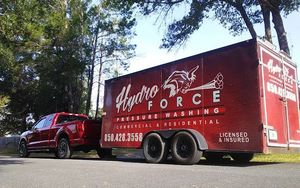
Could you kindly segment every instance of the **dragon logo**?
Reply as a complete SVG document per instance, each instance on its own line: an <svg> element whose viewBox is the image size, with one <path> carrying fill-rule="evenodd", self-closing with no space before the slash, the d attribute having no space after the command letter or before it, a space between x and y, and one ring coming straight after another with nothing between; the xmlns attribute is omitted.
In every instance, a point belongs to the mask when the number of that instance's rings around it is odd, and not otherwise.
<svg viewBox="0 0 300 188"><path fill-rule="evenodd" d="M195 72L196 72L199 67L200 66L197 66L195 67L189 71L174 71L168 78L164 83L162 86L164 90L165 89L169 88L170 90L169 98L175 96L178 92L185 93L187 92L187 88L188 90L196 78Z"/></svg>
<svg viewBox="0 0 300 188"><path fill-rule="evenodd" d="M196 74L194 73L198 70L199 66L199 65L189 70L191 71L174 71L168 78L164 83L162 86L163 89L170 89L169 97L173 97L174 96L180 92L184 94L190 91L200 90L209 89L223 89L224 82L223 81L223 75L220 73L217 74L214 79L207 83L193 88L190 88L193 83L196 79Z"/></svg>

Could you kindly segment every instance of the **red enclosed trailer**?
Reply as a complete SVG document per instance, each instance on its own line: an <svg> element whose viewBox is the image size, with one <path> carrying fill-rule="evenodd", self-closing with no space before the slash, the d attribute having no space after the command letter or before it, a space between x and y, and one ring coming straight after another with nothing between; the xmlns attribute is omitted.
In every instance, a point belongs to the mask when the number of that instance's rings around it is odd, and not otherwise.
<svg viewBox="0 0 300 188"><path fill-rule="evenodd" d="M260 40L253 39L165 64L138 72L105 81L104 109L100 144L104 148L142 148L147 162L161 162L170 154L177 163L186 164L192 164L198 162L202 154L208 159L218 159L229 153L233 159L240 161L250 161L254 153L269 153L274 148L299 151L300 145L299 102L296 65L284 54L277 51L271 46Z"/></svg>

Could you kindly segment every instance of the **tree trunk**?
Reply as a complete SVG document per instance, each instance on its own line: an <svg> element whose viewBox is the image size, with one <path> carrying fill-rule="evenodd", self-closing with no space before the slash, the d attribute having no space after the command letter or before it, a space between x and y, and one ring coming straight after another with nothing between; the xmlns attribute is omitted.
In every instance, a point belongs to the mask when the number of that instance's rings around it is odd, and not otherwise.
<svg viewBox="0 0 300 188"><path fill-rule="evenodd" d="M96 107L95 118L96 120L99 114L99 106L100 96L101 80L102 71L103 63L104 63L103 60L103 56L101 46L103 43L103 38L102 38L99 51L100 53L99 64L100 68L99 66L98 81L97 94L96 103Z"/></svg>
<svg viewBox="0 0 300 188"><path fill-rule="evenodd" d="M239 9L239 11L243 19L244 20L247 27L250 33L252 38L256 38L257 36L257 35L254 28L252 23L249 18L244 8L242 7L243 8Z"/></svg>
<svg viewBox="0 0 300 188"><path fill-rule="evenodd" d="M83 109L81 108L83 96L84 86L84 75L82 72L79 80L79 86L80 84L79 91L78 100L76 100L76 105L77 105L76 109L78 110L76 110L79 114L80 112L81 114Z"/></svg>
<svg viewBox="0 0 300 188"><path fill-rule="evenodd" d="M99 70L98 81L97 94L96 109L95 116L95 118L96 120L99 114L99 109L100 93L101 82L102 68L103 64L102 59L102 57L100 57L100 65Z"/></svg>
<svg viewBox="0 0 300 188"><path fill-rule="evenodd" d="M87 96L85 108L85 114L87 114L88 116L91 104L91 93L90 89L91 77L92 76L91 73L91 69L92 69L90 65L88 65L87 72L88 70L87 85Z"/></svg>
<svg viewBox="0 0 300 188"><path fill-rule="evenodd" d="M287 39L286 33L284 27L283 21L280 13L279 6L278 9L274 10L271 10L272 14L274 27L276 31L279 45L280 49L287 53L289 56L290 54L290 52Z"/></svg>
<svg viewBox="0 0 300 188"><path fill-rule="evenodd" d="M80 102L82 102L83 86L83 74L81 74L80 79L78 76L76 79L76 87L74 88L75 90L75 95L73 101L74 99L74 112L77 113L82 113L80 107L82 103Z"/></svg>
<svg viewBox="0 0 300 188"><path fill-rule="evenodd" d="M270 15L271 13L269 8L260 1L260 4L262 11L264 23L265 33L265 39L271 43L272 43L272 37L271 26Z"/></svg>
<svg viewBox="0 0 300 188"><path fill-rule="evenodd" d="M233 1L228 1L229 4L237 9L241 15L250 33L252 38L256 38L257 36L256 32L251 21L248 16L242 4L242 1L237 1L239 2Z"/></svg>
<svg viewBox="0 0 300 188"><path fill-rule="evenodd" d="M88 87L87 100L86 104L86 108L85 112L88 116L91 106L91 100L92 90L94 79L94 70L95 66L96 54L98 39L99 27L97 27L96 30L94 42L93 47L93 52L92 56L91 69L89 74Z"/></svg>
<svg viewBox="0 0 300 188"><path fill-rule="evenodd" d="M68 112L72 112L73 114L74 110L73 97L72 88L71 84L69 84L65 86L65 90L67 94L67 100L68 108Z"/></svg>

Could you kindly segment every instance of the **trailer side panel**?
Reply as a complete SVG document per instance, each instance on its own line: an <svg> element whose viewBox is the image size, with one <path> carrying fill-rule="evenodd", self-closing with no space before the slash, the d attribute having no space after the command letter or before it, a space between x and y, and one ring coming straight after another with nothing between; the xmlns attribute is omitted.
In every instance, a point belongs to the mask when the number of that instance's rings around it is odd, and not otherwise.
<svg viewBox="0 0 300 188"><path fill-rule="evenodd" d="M194 56L125 76L106 81L105 88L104 113L101 143L102 147L126 147L139 148L145 135L152 131L171 130L187 130L192 129L203 135L210 151L230 151L263 152L263 127L261 118L259 76L257 52L255 39L245 42Z"/></svg>

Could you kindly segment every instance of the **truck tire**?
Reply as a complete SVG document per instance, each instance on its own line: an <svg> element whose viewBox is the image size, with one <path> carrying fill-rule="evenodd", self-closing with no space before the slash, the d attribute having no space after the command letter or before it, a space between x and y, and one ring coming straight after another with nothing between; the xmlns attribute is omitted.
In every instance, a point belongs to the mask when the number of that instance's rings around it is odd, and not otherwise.
<svg viewBox="0 0 300 188"><path fill-rule="evenodd" d="M253 159L254 155L253 153L233 153L229 155L233 158L234 161L244 163L251 161Z"/></svg>
<svg viewBox="0 0 300 188"><path fill-rule="evenodd" d="M199 162L202 155L202 151L199 150L195 139L194 138L190 133L186 132L179 132L173 137L171 145L171 150L172 156L175 162L179 164L189 165L198 163Z"/></svg>
<svg viewBox="0 0 300 188"><path fill-rule="evenodd" d="M67 138L61 138L58 143L56 154L57 158L61 159L65 159L70 158L72 154L69 142Z"/></svg>
<svg viewBox="0 0 300 188"><path fill-rule="evenodd" d="M19 145L19 153L20 157L28 157L30 153L28 151L26 143L24 140L22 140Z"/></svg>
<svg viewBox="0 0 300 188"><path fill-rule="evenodd" d="M150 133L152 134L147 135L143 143L143 150L144 156L147 162L152 163L159 163L163 162L167 159L168 149L166 142L163 139L159 134L155 133Z"/></svg>
<svg viewBox="0 0 300 188"><path fill-rule="evenodd" d="M98 150L97 148L97 153L99 157L99 158L103 159L104 158L114 158L112 154L112 149L108 148L99 148Z"/></svg>

